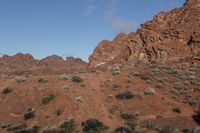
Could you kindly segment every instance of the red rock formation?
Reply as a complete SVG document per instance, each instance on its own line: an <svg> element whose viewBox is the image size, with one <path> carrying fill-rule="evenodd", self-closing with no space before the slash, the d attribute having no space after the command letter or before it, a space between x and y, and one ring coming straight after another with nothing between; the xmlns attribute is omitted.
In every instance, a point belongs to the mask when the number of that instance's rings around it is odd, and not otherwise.
<svg viewBox="0 0 200 133"><path fill-rule="evenodd" d="M84 67L88 64L82 60L83 59L71 57L66 57L66 61L65 61L68 67L77 68L78 68Z"/></svg>
<svg viewBox="0 0 200 133"><path fill-rule="evenodd" d="M43 59L39 60L34 59L32 55L28 54L25 54L19 53L13 56L4 55L1 57L0 58L0 72L6 72L25 71L42 69L47 68L45 69L50 69L57 70L71 68L81 68L86 66L87 64L87 63L78 58L75 58L71 57L66 59L68 60L63 60L63 58L56 55L49 56Z"/></svg>
<svg viewBox="0 0 200 133"><path fill-rule="evenodd" d="M20 70L18 71L26 70L32 67L33 66L37 65L37 60L36 60L29 54L25 54L19 53L13 56L3 55L0 59L0 71L5 71Z"/></svg>
<svg viewBox="0 0 200 133"><path fill-rule="evenodd" d="M187 0L183 7L174 9L167 13L163 12L158 13L153 19L154 20L149 21L142 25L140 29L138 29L136 33L131 33L127 35L123 34L118 35L112 42L108 41L102 41L95 49L89 59L89 66L98 66L106 63L130 61L141 60L147 61L158 60L177 60L185 58L192 57L199 55L200 51L200 0Z"/></svg>

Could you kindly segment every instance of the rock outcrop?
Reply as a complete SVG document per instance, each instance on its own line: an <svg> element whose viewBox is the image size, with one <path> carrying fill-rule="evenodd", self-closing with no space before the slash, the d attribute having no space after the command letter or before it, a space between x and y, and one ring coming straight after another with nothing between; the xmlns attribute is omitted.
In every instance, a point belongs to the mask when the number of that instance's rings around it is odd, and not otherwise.
<svg viewBox="0 0 200 133"><path fill-rule="evenodd" d="M153 20L149 21L144 24L142 24L140 28L135 32L127 34L120 34L112 41L103 40L94 50L92 55L89 58L89 66L95 67L103 64L110 63L116 63L127 61L134 61L138 60L149 61L155 60L170 61L178 60L186 58L200 58L200 0L187 0L183 7L174 9L169 12L161 12L156 15Z"/></svg>
<svg viewBox="0 0 200 133"><path fill-rule="evenodd" d="M77 68L82 68L86 66L88 64L79 58L67 57L65 61L62 57L55 55L49 56L43 59L39 60L34 59L32 55L28 54L25 54L19 53L13 56L4 55L1 57L0 58L0 72L13 72L18 71L18 72L22 71L26 71L42 69L50 69L55 70Z"/></svg>

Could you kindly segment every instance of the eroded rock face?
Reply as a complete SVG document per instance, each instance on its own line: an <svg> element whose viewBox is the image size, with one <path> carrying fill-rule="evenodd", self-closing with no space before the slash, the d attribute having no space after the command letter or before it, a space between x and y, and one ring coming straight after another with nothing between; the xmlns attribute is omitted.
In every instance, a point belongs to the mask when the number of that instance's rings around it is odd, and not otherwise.
<svg viewBox="0 0 200 133"><path fill-rule="evenodd" d="M149 21L142 25L140 29L138 29L136 33L122 34L118 35L113 41L102 41L95 49L89 59L89 65L95 67L103 64L110 63L129 61L141 60L145 61L160 60L177 60L187 58L193 58L200 55L200 0L187 0L184 5L184 6L180 8L174 9L167 13L163 12L158 13L153 19L154 20Z"/></svg>

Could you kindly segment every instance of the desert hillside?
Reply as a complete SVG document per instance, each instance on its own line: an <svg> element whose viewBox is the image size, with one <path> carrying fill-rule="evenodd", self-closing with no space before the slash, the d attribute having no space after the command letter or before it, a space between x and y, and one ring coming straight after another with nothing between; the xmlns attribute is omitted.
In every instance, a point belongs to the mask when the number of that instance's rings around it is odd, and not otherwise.
<svg viewBox="0 0 200 133"><path fill-rule="evenodd" d="M112 41L104 40L95 48L87 63L78 58L69 57L65 59L56 55L53 55L40 60L34 59L32 55L19 53L13 56L3 55L0 59L0 133L200 133L200 0L187 0L181 8L174 9L168 12L162 12L157 15L151 20L142 25L136 32L128 34L120 34Z"/></svg>

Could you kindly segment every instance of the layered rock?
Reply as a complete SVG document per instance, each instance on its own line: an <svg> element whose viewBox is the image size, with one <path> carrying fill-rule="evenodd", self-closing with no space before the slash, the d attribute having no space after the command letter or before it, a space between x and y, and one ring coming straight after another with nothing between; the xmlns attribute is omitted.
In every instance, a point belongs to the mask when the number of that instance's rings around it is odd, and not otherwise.
<svg viewBox="0 0 200 133"><path fill-rule="evenodd" d="M187 0L184 5L184 6L180 8L174 9L167 13L163 12L158 13L152 20L147 22L140 27L135 33L123 34L118 35L113 41L102 41L95 49L89 59L89 65L95 67L103 64L110 63L141 60L145 61L160 60L177 60L187 58L199 58L200 54L200 0Z"/></svg>

